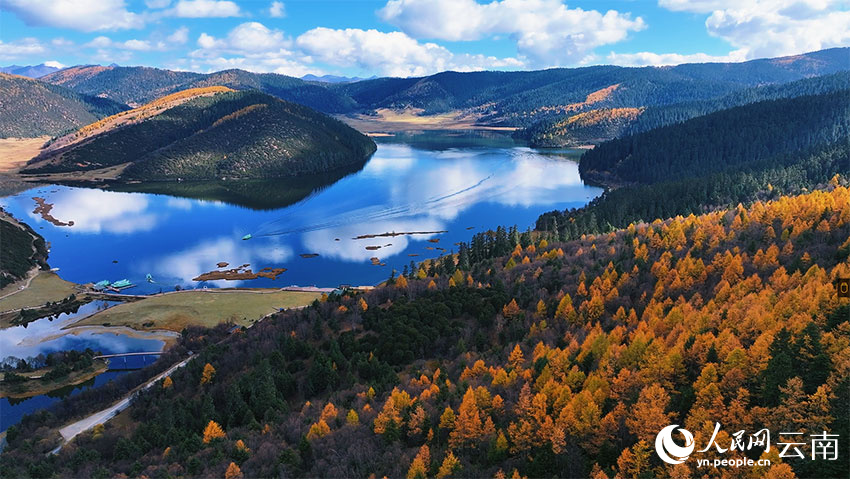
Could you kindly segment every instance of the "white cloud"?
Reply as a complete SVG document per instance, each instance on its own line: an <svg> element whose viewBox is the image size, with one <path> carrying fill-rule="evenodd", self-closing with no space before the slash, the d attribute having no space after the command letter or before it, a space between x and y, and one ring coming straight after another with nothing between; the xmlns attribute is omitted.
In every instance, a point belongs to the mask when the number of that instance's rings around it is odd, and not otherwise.
<svg viewBox="0 0 850 479"><path fill-rule="evenodd" d="M146 195L113 192L91 189L63 189L48 200L54 204L51 214L63 221L74 221L74 225L67 229L67 233L89 233L98 234L104 232L120 234L127 234L142 231L150 231L156 227L159 217L148 209L149 203ZM34 213L29 213L31 221L41 224L44 220Z"/></svg>
<svg viewBox="0 0 850 479"><path fill-rule="evenodd" d="M641 17L632 19L630 15L611 10L604 13L594 10L570 9L559 0L499 0L486 4L481 4L474 0L391 0L379 12L380 17L415 38L428 38L455 41L477 40L495 35L507 35L515 41L519 55L527 57L534 66L551 66L576 63L588 56L598 46L615 43L624 40L629 32L643 30L646 26Z"/></svg>
<svg viewBox="0 0 850 479"><path fill-rule="evenodd" d="M167 37L167 41L171 43L176 45L180 45L185 44L188 40L188 27L182 26L173 33Z"/></svg>
<svg viewBox="0 0 850 479"><path fill-rule="evenodd" d="M45 60L44 65L50 67L62 69L67 67L63 64L57 61L46 61Z"/></svg>
<svg viewBox="0 0 850 479"><path fill-rule="evenodd" d="M290 42L285 39L283 32L270 29L258 22L245 22L231 30L225 38L219 39L205 33L201 34L198 40L198 44L201 48L208 49L215 48L237 53L265 52L288 47Z"/></svg>
<svg viewBox="0 0 850 479"><path fill-rule="evenodd" d="M284 3L279 1L273 1L269 9L269 16L276 18L282 18L286 15Z"/></svg>
<svg viewBox="0 0 850 479"><path fill-rule="evenodd" d="M157 9L161 9L167 7L171 4L171 0L146 0L145 3L148 8Z"/></svg>
<svg viewBox="0 0 850 479"><path fill-rule="evenodd" d="M611 52L606 58L606 62L611 64L623 66L652 66L675 65L686 63L732 62L738 62L746 60L744 51L740 50L736 50L725 55L716 56L703 53L689 54L665 53L661 54L650 52L624 53L617 53Z"/></svg>
<svg viewBox="0 0 850 479"><path fill-rule="evenodd" d="M675 11L684 11L699 14L708 14L705 24L709 34L724 39L741 52L747 59L795 54L850 44L850 4L844 0L691 0L659 0L659 6Z"/></svg>
<svg viewBox="0 0 850 479"><path fill-rule="evenodd" d="M0 41L0 59L7 60L25 56L43 54L47 49L35 38L28 37L6 43L8 42Z"/></svg>
<svg viewBox="0 0 850 479"><path fill-rule="evenodd" d="M173 14L178 17L191 18L237 17L241 15L240 7L235 3L227 0L179 0L173 10Z"/></svg>
<svg viewBox="0 0 850 479"><path fill-rule="evenodd" d="M124 0L4 0L0 5L5 10L11 11L17 15L27 24L33 26L46 26L71 29L89 32L103 30L114 30L144 27L144 16L127 10Z"/></svg>
<svg viewBox="0 0 850 479"><path fill-rule="evenodd" d="M271 72L295 76L302 76L308 73L320 73L321 69L308 66L309 60L291 49L292 41L286 37L282 31L269 28L258 22L245 22L232 29L225 37L218 38L203 32L196 41L200 48L190 53L191 67L195 69L205 68L210 71L237 68L258 72Z"/></svg>
<svg viewBox="0 0 850 479"><path fill-rule="evenodd" d="M296 39L296 45L313 60L341 67L358 67L368 71L394 76L418 76L446 70L468 71L500 67L519 67L523 64L519 60L511 58L502 59L480 55L456 55L444 47L433 43L421 43L401 32L380 32L376 30L346 29L332 29L320 27L305 32Z"/></svg>
<svg viewBox="0 0 850 479"><path fill-rule="evenodd" d="M142 51L149 51L155 48L148 40L142 40L132 39L126 41L121 45L125 48L129 50Z"/></svg>
<svg viewBox="0 0 850 479"><path fill-rule="evenodd" d="M165 42L153 42L149 40L130 39L123 42L116 42L105 36L98 36L91 41L85 44L84 47L101 49L101 56L107 55L106 49L113 49L135 51L163 51L167 49Z"/></svg>

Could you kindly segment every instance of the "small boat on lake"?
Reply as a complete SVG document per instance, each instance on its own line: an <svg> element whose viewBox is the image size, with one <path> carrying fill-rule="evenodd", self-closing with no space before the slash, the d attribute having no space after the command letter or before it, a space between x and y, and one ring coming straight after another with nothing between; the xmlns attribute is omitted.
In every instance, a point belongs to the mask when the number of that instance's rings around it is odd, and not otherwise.
<svg viewBox="0 0 850 479"><path fill-rule="evenodd" d="M130 288L136 286L126 279L123 279L112 283L107 289L115 292L119 292L125 289Z"/></svg>
<svg viewBox="0 0 850 479"><path fill-rule="evenodd" d="M154 279L153 279L151 274L149 273L148 273L145 278L147 282L151 283L155 283Z"/></svg>
<svg viewBox="0 0 850 479"><path fill-rule="evenodd" d="M251 234L247 234L242 237L242 240L249 240L253 237L252 236Z"/></svg>

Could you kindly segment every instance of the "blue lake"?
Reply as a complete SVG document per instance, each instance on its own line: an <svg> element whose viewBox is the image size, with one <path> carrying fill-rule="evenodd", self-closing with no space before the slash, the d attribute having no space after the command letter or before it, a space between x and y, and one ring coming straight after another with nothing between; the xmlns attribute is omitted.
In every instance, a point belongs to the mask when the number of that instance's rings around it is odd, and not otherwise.
<svg viewBox="0 0 850 479"><path fill-rule="evenodd" d="M468 241L473 233L504 225L517 225L523 231L544 211L582 206L602 190L584 184L578 175L577 151L543 152L514 144L509 138L432 135L381 139L376 153L363 168L328 184L287 180L221 185L164 184L149 188L170 194L127 192L57 186L35 188L0 200L2 206L34 227L52 245L48 263L65 279L80 283L126 279L137 285L125 292L138 294L169 290L178 285L185 288L232 286L277 287L290 285L334 287L340 284L373 285L387 278L392 268L400 270L411 261L440 256L442 247L449 253L458 241ZM216 269L219 262L227 262L232 267L248 263L255 272L264 267L288 268L277 280L194 282L193 277ZM73 226L55 226L33 212L35 195L54 205L50 215L63 222L74 221ZM446 233L360 239L352 239L363 234L446 231ZM378 257L386 266L372 266L371 257ZM303 259L300 254L316 254L320 256ZM247 241L240 239L248 233L253 237ZM155 282L144 280L149 273Z"/></svg>

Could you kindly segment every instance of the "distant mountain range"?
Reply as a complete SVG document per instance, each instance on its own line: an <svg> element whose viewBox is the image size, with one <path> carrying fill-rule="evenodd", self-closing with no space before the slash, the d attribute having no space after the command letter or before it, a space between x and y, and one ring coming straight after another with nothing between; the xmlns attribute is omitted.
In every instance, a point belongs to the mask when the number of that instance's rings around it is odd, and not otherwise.
<svg viewBox="0 0 850 479"><path fill-rule="evenodd" d="M418 78L380 78L351 82L310 81L278 74L260 74L239 70L229 70L208 74L172 71L145 67L76 66L46 75L41 79L90 95L101 96L132 105L142 104L164 95L188 88L221 85L236 89L254 89L328 113L368 112L380 108L416 108L426 114L456 111L474 115L480 124L500 126L527 127L543 120L600 108L637 108L713 99L759 85L784 83L849 69L850 48L837 48L793 56L736 63L683 64L678 66L631 68L612 66L599 66L511 72L445 72Z"/></svg>
<svg viewBox="0 0 850 479"><path fill-rule="evenodd" d="M354 77L350 77L330 75L326 75L318 76L312 74L308 74L301 77L302 80L307 81L329 83L351 83L371 79L377 78L376 76L368 77L370 78Z"/></svg>
<svg viewBox="0 0 850 479"><path fill-rule="evenodd" d="M107 118L53 142L21 172L27 174L77 172L121 166L120 179L146 180L244 178L277 178L319 173L363 164L376 148L372 140L341 122L305 107L256 91L234 91L224 87L205 87L175 93L137 109Z"/></svg>
<svg viewBox="0 0 850 479"><path fill-rule="evenodd" d="M582 143L596 143L630 132L639 131L761 99L786 97L829 90L804 81L797 90L774 90L789 83L850 70L850 48L835 48L794 56L735 63L682 64L677 66L631 68L612 66L600 66L512 72L445 72L418 78L385 78L363 79L332 76L298 78L271 73L261 74L234 69L207 74L151 68L90 65L69 67L40 77L42 82L69 89L87 98L96 97L135 107L184 89L223 86L236 90L256 90L330 114L370 114L378 109L411 110L421 115L452 113L475 119L477 125L516 127L525 130L519 134L538 146L570 146ZM65 121L32 129L16 127L16 134L51 134L86 123L70 117ZM0 114L0 135L9 134L10 117ZM65 116L49 114L57 120Z"/></svg>
<svg viewBox="0 0 850 479"><path fill-rule="evenodd" d="M55 66L51 66L44 64L38 64L40 65L23 66L15 65L11 65L3 67L0 67L0 73L5 73L33 78L39 78L50 73L60 70L60 68Z"/></svg>

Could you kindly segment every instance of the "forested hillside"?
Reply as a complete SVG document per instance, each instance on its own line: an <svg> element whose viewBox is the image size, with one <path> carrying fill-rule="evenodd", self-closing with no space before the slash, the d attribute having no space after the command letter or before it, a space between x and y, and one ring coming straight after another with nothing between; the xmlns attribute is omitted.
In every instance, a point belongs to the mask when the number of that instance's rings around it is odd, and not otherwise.
<svg viewBox="0 0 850 479"><path fill-rule="evenodd" d="M341 97L321 86L292 77L275 74L260 74L239 70L229 70L208 74L143 67L105 67L94 65L68 68L43 77L43 81L64 86L79 92L94 95L100 95L135 106L150 102L160 97L190 88L217 86L224 86L239 90L256 89L286 100L302 104L326 112L349 111L353 106L349 99Z"/></svg>
<svg viewBox="0 0 850 479"><path fill-rule="evenodd" d="M543 214L537 221L537 229L557 232L562 239L575 238L583 234L603 232L641 220L678 215L696 214L755 200L776 198L782 194L795 194L826 183L834 174L850 176L850 89L826 94L761 102L721 111L673 125L603 143L582 155L579 168L584 176L617 186L581 209Z"/></svg>
<svg viewBox="0 0 850 479"><path fill-rule="evenodd" d="M375 149L374 143L367 137L340 122L303 106L287 102L256 91L245 91L199 96L135 123L106 131L84 141L43 155L31 161L23 173L48 173L90 170L129 163L121 175L122 179L156 180L171 179L265 178L284 177L315 173L361 164Z"/></svg>
<svg viewBox="0 0 850 479"><path fill-rule="evenodd" d="M550 234L481 233L458 254L415 269L368 294L333 296L304 310L281 313L223 341L198 348L195 360L132 404L129 418L86 434L49 459L51 414L31 417L9 431L7 451L0 457L0 473L7 477L83 476L306 477L595 477L719 477L723 469L696 469L696 455L683 465L666 466L652 451L655 434L670 423L691 430L699 447L707 444L718 421L722 426L717 443L729 446L731 432L761 430L850 435L846 405L850 398L850 330L848 300L837 298L833 279L850 275L850 192L837 176L825 190L698 216L672 218L561 243ZM771 449L753 448L746 457L771 459L771 466L751 469L753 477L846 477L848 462L780 459L773 435ZM700 458L741 458L743 451L699 453ZM850 443L840 442L839 458L850 454Z"/></svg>
<svg viewBox="0 0 850 479"><path fill-rule="evenodd" d="M815 146L834 143L850 136L850 89L832 93L788 99L766 101L722 111L699 117L677 125L659 128L640 134L609 141L585 153L581 158L580 171L586 177L602 172L611 175L618 181L648 183L671 179L701 176Z"/></svg>
<svg viewBox="0 0 850 479"><path fill-rule="evenodd" d="M19 76L0 73L0 138L17 137L36 137L44 135L56 135L77 128L106 116L128 109L125 105L106 99L80 94L66 88Z"/></svg>
<svg viewBox="0 0 850 479"><path fill-rule="evenodd" d="M33 268L40 268L47 269L47 246L43 238L27 225L9 217L7 213L0 208L0 242L2 246L0 250L0 289L14 282L26 278L29 271Z"/></svg>
<svg viewBox="0 0 850 479"><path fill-rule="evenodd" d="M735 91L724 96L703 100L651 106L644 108L598 108L576 113L567 112L540 120L518 133L518 137L528 140L533 147L558 147L594 144L610 139L644 132L653 129L681 122L717 111L767 100L789 98L850 90L850 72L845 71L834 74L810 78L782 84L769 84Z"/></svg>
<svg viewBox="0 0 850 479"><path fill-rule="evenodd" d="M541 121L562 119L564 114L602 108L634 108L685 103L713 99L759 85L788 82L848 70L847 57L849 48L837 48L790 57L735 63L689 64L672 67L627 68L612 66L599 66L511 72L444 72L422 78L381 78L350 83L317 83L277 74L259 74L238 70L230 70L209 74L179 72L143 67L111 67L93 66L73 67L47 75L42 79L91 95L100 95L133 105L142 104L160 96L187 88L221 85L236 89L255 89L329 113L369 112L379 108L419 108L426 114L460 111L475 115L481 124L526 127ZM596 98L589 104L587 98Z"/></svg>

